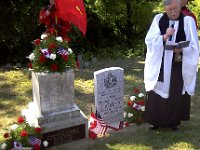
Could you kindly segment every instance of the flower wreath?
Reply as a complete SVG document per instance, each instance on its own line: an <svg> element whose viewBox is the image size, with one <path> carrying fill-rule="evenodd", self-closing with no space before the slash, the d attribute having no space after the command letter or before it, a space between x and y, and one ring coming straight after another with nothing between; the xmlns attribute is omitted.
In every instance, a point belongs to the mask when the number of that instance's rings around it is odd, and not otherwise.
<svg viewBox="0 0 200 150"><path fill-rule="evenodd" d="M28 66L31 70L32 69L37 72L64 72L67 68L72 69L76 67L78 67L78 62L75 61L75 56L71 48L70 49L67 41L62 39L63 38L59 36L57 37L53 35L47 35L43 34L41 37L42 40L38 39L37 38L34 42L35 48L31 54L30 54L27 58L32 62L28 64Z"/></svg>
<svg viewBox="0 0 200 150"><path fill-rule="evenodd" d="M129 122L130 123L135 123L140 124L144 122L144 118L145 104L145 98L144 85L140 83L136 82L135 81L134 86L132 92L132 94L127 102L127 106L125 107L124 118L125 116L125 121Z"/></svg>
<svg viewBox="0 0 200 150"><path fill-rule="evenodd" d="M20 149L29 149L40 150L42 146L43 147L47 147L49 142L45 141L42 142L42 136L41 131L43 130L39 127L34 127L28 124L24 117L20 116L15 124L11 125L9 129L6 129L9 131L5 133L4 134L3 136L5 140L4 141L1 145L1 149L5 150Z"/></svg>

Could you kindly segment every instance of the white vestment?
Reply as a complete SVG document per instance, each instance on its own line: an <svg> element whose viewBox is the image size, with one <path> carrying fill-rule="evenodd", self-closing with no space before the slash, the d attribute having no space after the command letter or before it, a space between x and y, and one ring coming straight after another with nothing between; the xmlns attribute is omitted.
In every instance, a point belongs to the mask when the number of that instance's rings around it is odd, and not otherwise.
<svg viewBox="0 0 200 150"><path fill-rule="evenodd" d="M159 95L164 98L168 98L169 96L169 91L171 72L171 67L173 55L173 51L169 50L164 50L163 39L163 34L162 36L160 30L159 25L159 21L163 14L157 14L154 18L150 28L146 36L145 41L145 42L147 46L147 51L145 63L144 74L144 79L145 87L146 91L150 91L152 90ZM197 70L199 58L199 45L198 34L196 30L196 27L195 22L193 18L189 16L185 16L184 19L184 29L186 37L186 41L190 41L189 47L183 48L182 51L182 66L183 86L183 90L182 94L186 94L185 93L186 90L189 95L194 95L196 79ZM160 71L162 60L163 52L164 51L164 81L159 83L158 79ZM176 35L178 30L179 22L180 21L176 20L174 26L175 32L172 39L175 43Z"/></svg>

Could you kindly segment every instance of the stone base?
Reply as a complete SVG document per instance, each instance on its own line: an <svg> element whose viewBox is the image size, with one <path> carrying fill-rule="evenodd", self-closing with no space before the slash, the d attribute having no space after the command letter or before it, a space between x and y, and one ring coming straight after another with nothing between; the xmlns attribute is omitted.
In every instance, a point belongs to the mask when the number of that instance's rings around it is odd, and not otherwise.
<svg viewBox="0 0 200 150"><path fill-rule="evenodd" d="M50 148L52 146L63 144L74 141L87 138L88 136L88 122L87 118L83 113L77 106L76 104L73 104L73 107L69 109L58 111L60 112L52 112L44 115L38 116L37 117L34 113L34 106L31 102L28 109L26 109L22 110L22 115L26 117L26 119L31 126L38 126L42 128L42 132L44 139L44 140L48 140Z"/></svg>

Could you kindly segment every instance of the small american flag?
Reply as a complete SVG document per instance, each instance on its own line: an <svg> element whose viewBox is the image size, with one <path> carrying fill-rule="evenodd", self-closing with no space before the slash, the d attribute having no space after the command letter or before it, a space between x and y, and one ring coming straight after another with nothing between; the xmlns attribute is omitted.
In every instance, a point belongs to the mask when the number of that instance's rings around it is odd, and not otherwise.
<svg viewBox="0 0 200 150"><path fill-rule="evenodd" d="M107 125L101 117L100 113L96 110L96 117L97 121L100 125L101 127L99 131L99 134L104 135L106 134L107 129Z"/></svg>
<svg viewBox="0 0 200 150"><path fill-rule="evenodd" d="M142 105L135 103L134 102L133 107L134 109L139 110L141 109Z"/></svg>
<svg viewBox="0 0 200 150"><path fill-rule="evenodd" d="M68 54L67 50L66 50L61 46L59 46L58 51L57 53L61 55L67 55Z"/></svg>
<svg viewBox="0 0 200 150"><path fill-rule="evenodd" d="M28 141L30 145L34 146L34 145L38 144L39 146L41 144L41 140L34 137L35 136L30 136Z"/></svg>

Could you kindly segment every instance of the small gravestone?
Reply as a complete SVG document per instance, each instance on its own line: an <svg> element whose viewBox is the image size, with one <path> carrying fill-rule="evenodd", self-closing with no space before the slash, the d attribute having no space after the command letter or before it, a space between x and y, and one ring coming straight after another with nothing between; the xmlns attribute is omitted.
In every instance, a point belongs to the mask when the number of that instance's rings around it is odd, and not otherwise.
<svg viewBox="0 0 200 150"><path fill-rule="evenodd" d="M83 60L82 55L78 55L78 60L80 65L80 69L84 68L83 67Z"/></svg>
<svg viewBox="0 0 200 150"><path fill-rule="evenodd" d="M107 68L94 72L94 86L95 104L96 108L102 119L108 124L117 123L121 121L123 121L123 117L124 95L124 71L122 68L118 67L109 67L111 68Z"/></svg>
<svg viewBox="0 0 200 150"><path fill-rule="evenodd" d="M16 67L19 68L23 67L22 66L21 63L16 63Z"/></svg>

